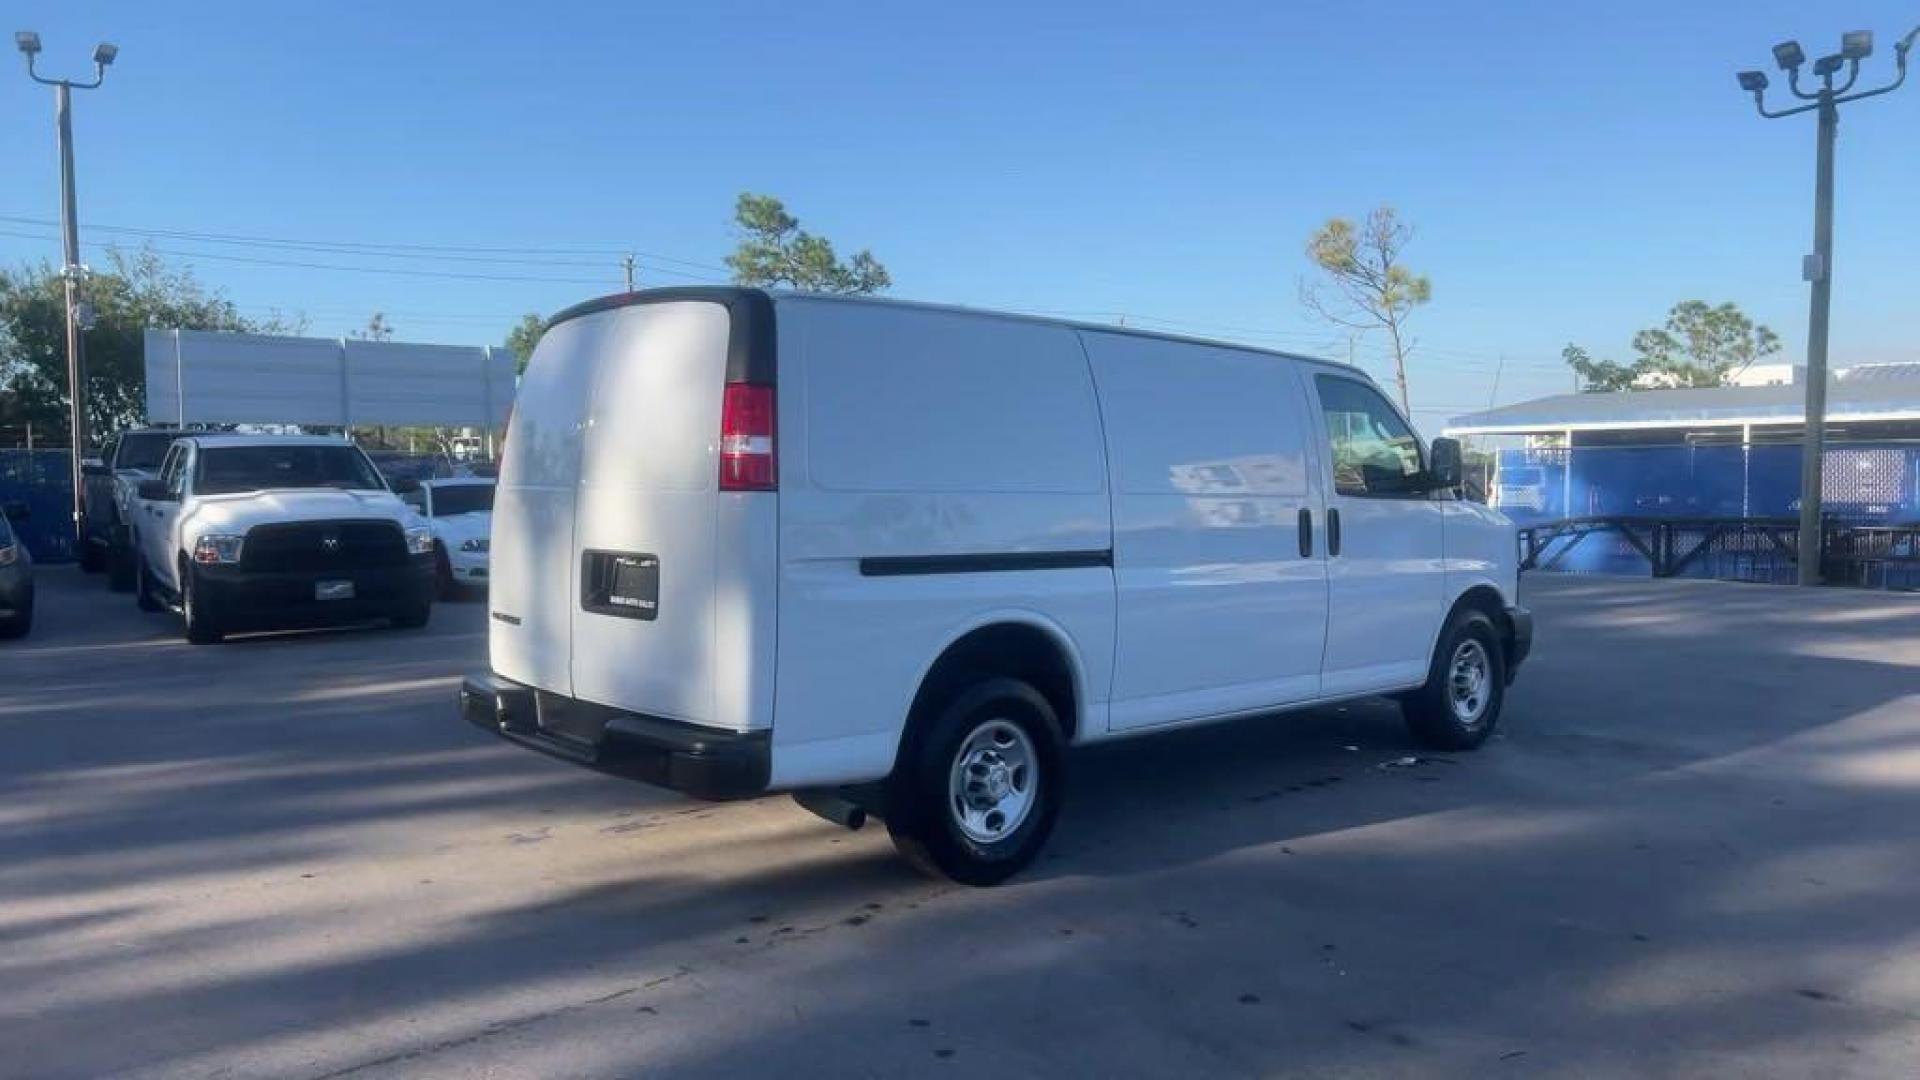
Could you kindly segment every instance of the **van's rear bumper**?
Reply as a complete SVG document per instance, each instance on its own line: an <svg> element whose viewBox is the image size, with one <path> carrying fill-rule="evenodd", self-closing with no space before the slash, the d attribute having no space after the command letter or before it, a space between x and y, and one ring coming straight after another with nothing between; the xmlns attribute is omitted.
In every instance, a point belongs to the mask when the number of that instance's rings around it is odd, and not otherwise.
<svg viewBox="0 0 1920 1080"><path fill-rule="evenodd" d="M724 800L751 797L766 792L770 774L771 742L767 731L737 732L619 710L540 691L489 672L466 675L460 691L460 712L470 723L526 747L598 771L667 788L701 799Z"/></svg>

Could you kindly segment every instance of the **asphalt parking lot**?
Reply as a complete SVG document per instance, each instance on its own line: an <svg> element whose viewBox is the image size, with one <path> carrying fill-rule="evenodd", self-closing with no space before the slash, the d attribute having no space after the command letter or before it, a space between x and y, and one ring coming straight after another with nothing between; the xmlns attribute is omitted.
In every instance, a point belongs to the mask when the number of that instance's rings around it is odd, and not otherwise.
<svg viewBox="0 0 1920 1080"><path fill-rule="evenodd" d="M976 892L923 881L895 859L881 827L846 834L779 798L713 807L590 774L489 739L455 717L457 675L485 661L483 605L440 605L429 630L329 632L186 646L172 624L67 568L45 567L36 634L0 647L0 1071L9 1076L485 1076L786 1075L1913 1076L1920 1058L1920 597L1705 583L1529 578L1541 640L1509 703L1505 734L1480 753L1416 761L1388 704L1277 717L1084 752L1050 857L1005 888Z"/></svg>

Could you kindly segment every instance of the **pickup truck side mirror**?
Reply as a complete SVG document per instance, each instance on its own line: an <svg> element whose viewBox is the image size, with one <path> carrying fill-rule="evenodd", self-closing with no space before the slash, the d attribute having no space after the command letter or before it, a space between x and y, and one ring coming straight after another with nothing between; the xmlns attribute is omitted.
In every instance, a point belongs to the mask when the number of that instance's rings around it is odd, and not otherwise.
<svg viewBox="0 0 1920 1080"><path fill-rule="evenodd" d="M1462 464L1463 454L1460 442L1454 438L1441 437L1433 440L1429 462L1430 486L1432 490L1456 490L1462 485Z"/></svg>
<svg viewBox="0 0 1920 1080"><path fill-rule="evenodd" d="M32 516L29 505L23 501L8 501L0 504L0 515L11 521L26 521Z"/></svg>
<svg viewBox="0 0 1920 1080"><path fill-rule="evenodd" d="M137 491L139 498L146 501L175 501L175 497L164 480L157 479L146 479L139 484Z"/></svg>

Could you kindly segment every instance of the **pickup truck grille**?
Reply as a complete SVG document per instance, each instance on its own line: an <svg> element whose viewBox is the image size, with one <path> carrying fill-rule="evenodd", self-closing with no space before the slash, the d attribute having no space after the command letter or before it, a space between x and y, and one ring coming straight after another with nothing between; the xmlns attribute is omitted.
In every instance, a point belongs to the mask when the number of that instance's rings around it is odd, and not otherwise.
<svg viewBox="0 0 1920 1080"><path fill-rule="evenodd" d="M243 572L324 572L404 566L408 559L405 537L397 523L381 520L351 521L306 522L255 526L247 532L240 561Z"/></svg>

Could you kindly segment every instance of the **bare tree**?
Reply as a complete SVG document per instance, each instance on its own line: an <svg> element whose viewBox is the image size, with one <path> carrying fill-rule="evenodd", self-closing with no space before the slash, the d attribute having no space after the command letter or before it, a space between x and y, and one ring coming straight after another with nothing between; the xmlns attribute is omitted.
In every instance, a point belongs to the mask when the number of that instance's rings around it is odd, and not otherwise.
<svg viewBox="0 0 1920 1080"><path fill-rule="evenodd" d="M390 341L395 330L383 311L376 310L369 318L364 328L350 332L350 336L357 339L375 341Z"/></svg>
<svg viewBox="0 0 1920 1080"><path fill-rule="evenodd" d="M1405 362L1415 343L1405 333L1405 322L1413 310L1431 300L1430 279L1403 266L1399 258L1413 235L1413 227L1400 221L1392 207L1383 205L1373 210L1361 224L1344 218L1332 218L1310 237L1305 251L1325 280L1301 280L1300 297L1303 304L1326 321L1358 334L1385 329L1390 341L1400 402L1404 412L1411 413Z"/></svg>

